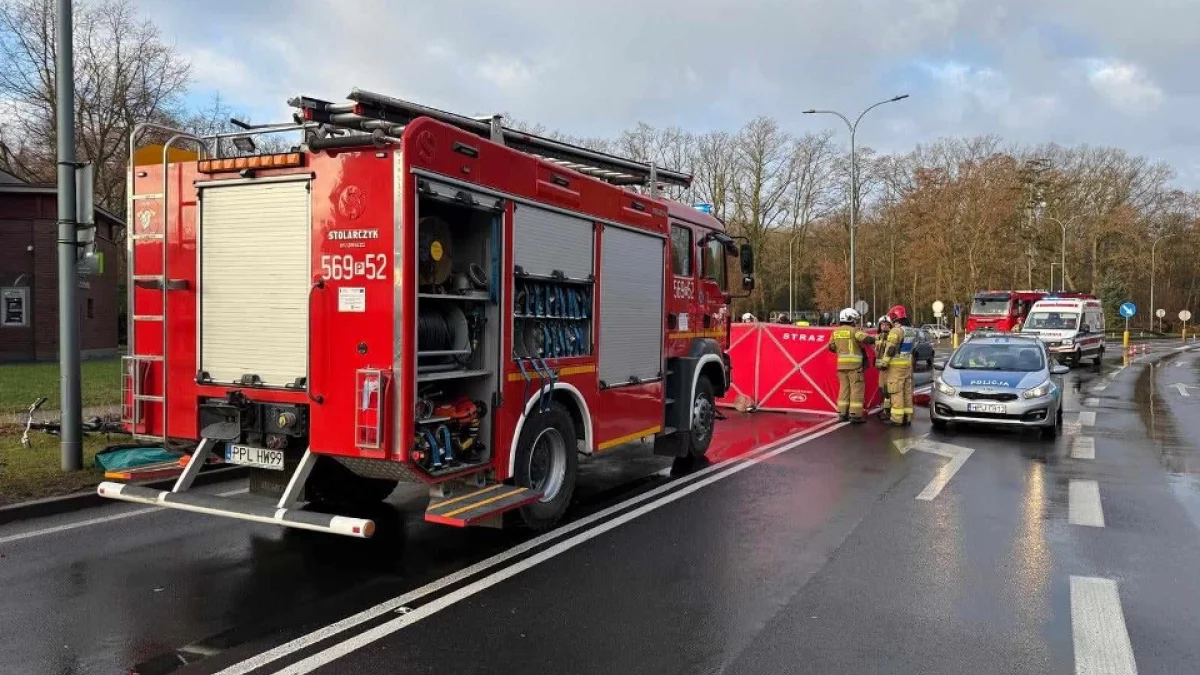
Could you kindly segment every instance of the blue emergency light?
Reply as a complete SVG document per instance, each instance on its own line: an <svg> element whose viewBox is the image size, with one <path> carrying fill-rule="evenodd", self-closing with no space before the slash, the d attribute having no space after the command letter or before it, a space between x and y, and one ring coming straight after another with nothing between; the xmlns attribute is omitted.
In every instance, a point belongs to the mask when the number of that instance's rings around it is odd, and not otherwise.
<svg viewBox="0 0 1200 675"><path fill-rule="evenodd" d="M700 211L708 214L712 214L713 207L711 203L697 203L692 206Z"/></svg>

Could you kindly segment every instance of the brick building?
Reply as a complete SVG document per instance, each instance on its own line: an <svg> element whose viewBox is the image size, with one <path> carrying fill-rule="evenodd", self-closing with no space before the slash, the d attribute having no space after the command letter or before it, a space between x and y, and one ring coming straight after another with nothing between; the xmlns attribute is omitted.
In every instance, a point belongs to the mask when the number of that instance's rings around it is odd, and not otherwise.
<svg viewBox="0 0 1200 675"><path fill-rule="evenodd" d="M26 183L0 171L0 362L57 359L58 329L56 190L55 185ZM120 313L121 249L113 242L120 239L125 226L115 215L98 208L95 213L97 251L103 252L104 266L102 274L78 277L81 349L85 358L112 355L118 351Z"/></svg>

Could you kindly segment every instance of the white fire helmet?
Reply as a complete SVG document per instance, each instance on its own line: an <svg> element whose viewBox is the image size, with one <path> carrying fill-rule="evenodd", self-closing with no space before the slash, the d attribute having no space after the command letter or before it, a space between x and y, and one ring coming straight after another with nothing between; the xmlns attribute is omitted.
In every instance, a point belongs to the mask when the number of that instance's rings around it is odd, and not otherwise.
<svg viewBox="0 0 1200 675"><path fill-rule="evenodd" d="M853 308L844 308L839 314L839 323L857 323L861 315L860 315L858 311Z"/></svg>

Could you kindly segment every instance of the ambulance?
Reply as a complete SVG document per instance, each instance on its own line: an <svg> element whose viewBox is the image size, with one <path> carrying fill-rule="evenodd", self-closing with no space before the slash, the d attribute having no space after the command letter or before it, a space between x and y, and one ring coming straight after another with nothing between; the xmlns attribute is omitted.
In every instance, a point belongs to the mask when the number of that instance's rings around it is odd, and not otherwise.
<svg viewBox="0 0 1200 675"><path fill-rule="evenodd" d="M1035 335L1046 344L1050 352L1061 362L1074 366L1079 364L1085 359L1093 359L1096 364L1101 363L1105 348L1104 342L1105 320L1102 304L1097 297L1075 295L1071 297L1049 295L1034 304L1020 329L1020 333Z"/></svg>

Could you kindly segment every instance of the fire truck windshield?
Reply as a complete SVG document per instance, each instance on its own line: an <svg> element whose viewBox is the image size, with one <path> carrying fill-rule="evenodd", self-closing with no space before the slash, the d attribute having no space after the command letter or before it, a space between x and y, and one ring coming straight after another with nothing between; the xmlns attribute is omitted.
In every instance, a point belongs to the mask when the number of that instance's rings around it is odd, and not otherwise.
<svg viewBox="0 0 1200 675"><path fill-rule="evenodd" d="M977 296L973 302L971 310L971 315L994 316L1004 316L1008 314L1010 302L1009 297L991 296Z"/></svg>

